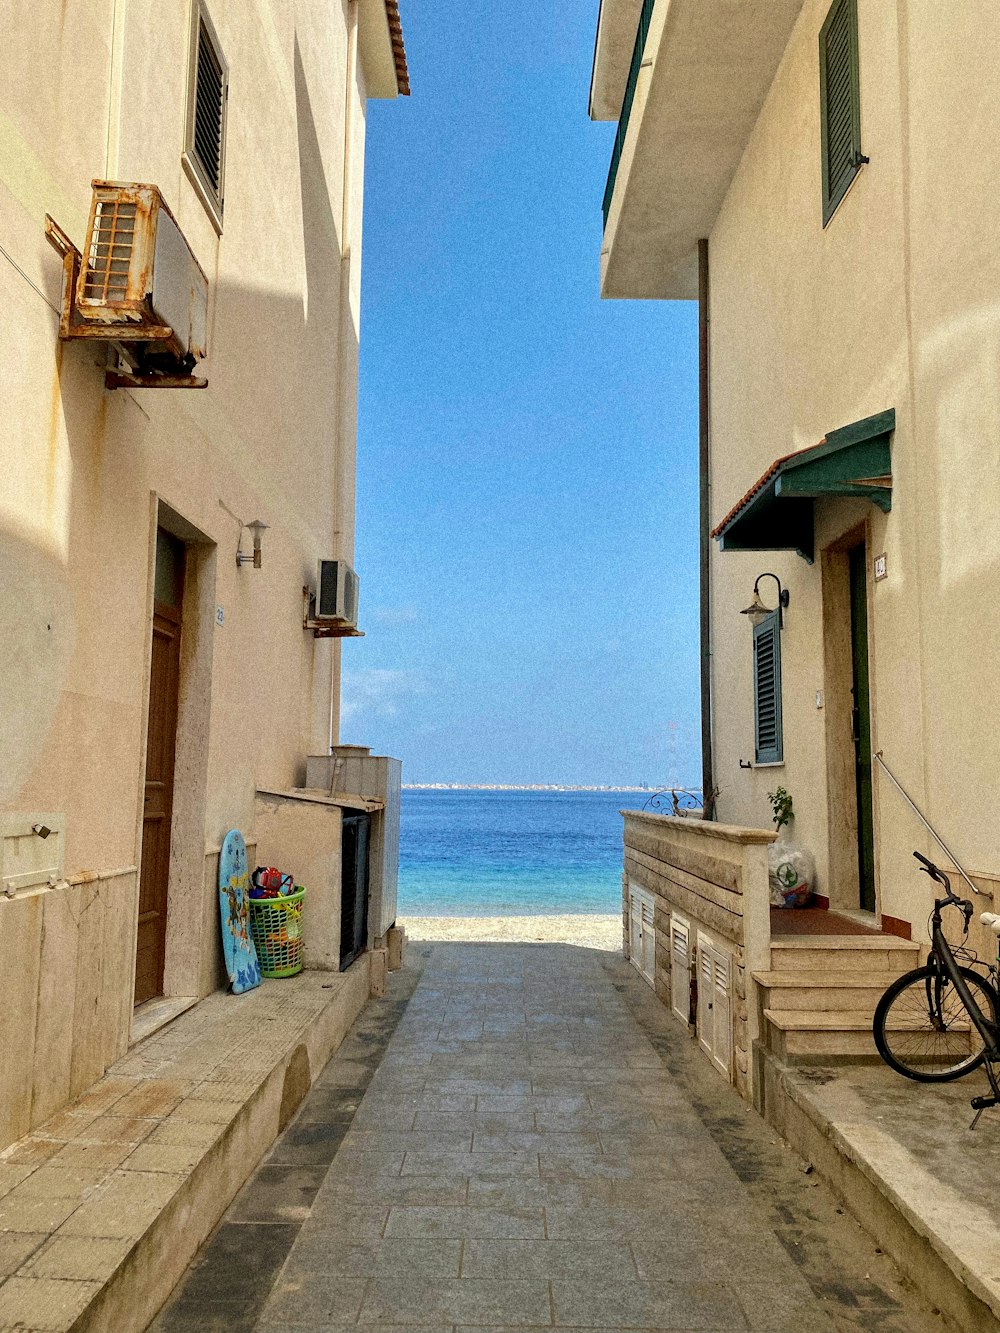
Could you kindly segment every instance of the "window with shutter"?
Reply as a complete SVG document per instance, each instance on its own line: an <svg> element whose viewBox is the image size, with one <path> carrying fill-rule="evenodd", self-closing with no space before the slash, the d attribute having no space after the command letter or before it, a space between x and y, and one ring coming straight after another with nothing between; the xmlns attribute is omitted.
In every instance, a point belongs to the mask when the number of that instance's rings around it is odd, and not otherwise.
<svg viewBox="0 0 1000 1333"><path fill-rule="evenodd" d="M219 41L205 6L199 2L193 8L189 81L188 127L184 162L190 178L217 227L221 229L224 192L226 117L228 94L228 70Z"/></svg>
<svg viewBox="0 0 1000 1333"><path fill-rule="evenodd" d="M862 154L861 139L857 14L856 0L834 0L819 36L821 113L823 226L827 225L866 158Z"/></svg>
<svg viewBox="0 0 1000 1333"><path fill-rule="evenodd" d="M755 757L757 763L780 763L783 757L782 726L779 611L774 611L755 627L753 633L754 694L755 716Z"/></svg>

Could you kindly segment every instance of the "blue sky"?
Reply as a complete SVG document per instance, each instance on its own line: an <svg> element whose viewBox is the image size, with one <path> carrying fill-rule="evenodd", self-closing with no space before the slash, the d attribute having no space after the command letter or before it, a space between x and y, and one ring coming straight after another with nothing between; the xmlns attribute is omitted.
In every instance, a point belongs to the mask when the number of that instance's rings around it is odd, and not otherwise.
<svg viewBox="0 0 1000 1333"><path fill-rule="evenodd" d="M401 757L408 781L625 783L697 778L697 312L693 303L601 302L598 290L602 195L615 127L588 121L587 101L597 4L407 0L401 8L413 89L412 98L368 104L356 563L361 579L361 618L366 638L344 642L344 739Z"/></svg>

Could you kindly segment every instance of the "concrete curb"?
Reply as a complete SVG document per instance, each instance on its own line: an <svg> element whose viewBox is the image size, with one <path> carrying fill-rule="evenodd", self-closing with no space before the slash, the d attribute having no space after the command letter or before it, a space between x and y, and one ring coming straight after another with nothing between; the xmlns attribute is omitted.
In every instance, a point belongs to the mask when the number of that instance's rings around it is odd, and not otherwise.
<svg viewBox="0 0 1000 1333"><path fill-rule="evenodd" d="M1000 1328L1000 1285L994 1277L996 1220L926 1173L912 1154L869 1121L831 1119L823 1110L802 1071L781 1066L766 1054L764 1058L765 1118L819 1171L863 1226L897 1262L917 1289L964 1333L997 1333Z"/></svg>

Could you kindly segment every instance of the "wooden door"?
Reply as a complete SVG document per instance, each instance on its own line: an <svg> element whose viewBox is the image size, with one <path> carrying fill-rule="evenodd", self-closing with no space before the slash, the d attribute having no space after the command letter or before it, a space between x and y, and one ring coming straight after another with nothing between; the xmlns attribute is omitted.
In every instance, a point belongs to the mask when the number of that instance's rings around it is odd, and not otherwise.
<svg viewBox="0 0 1000 1333"><path fill-rule="evenodd" d="M865 544L852 549L849 554L852 652L853 735L855 754L860 908L875 912L874 840L873 811L871 733L867 596L867 557Z"/></svg>
<svg viewBox="0 0 1000 1333"><path fill-rule="evenodd" d="M171 823L173 803L174 767L178 709L184 544L160 529L157 538L157 559L150 674L135 984L135 1004L140 1004L163 993Z"/></svg>

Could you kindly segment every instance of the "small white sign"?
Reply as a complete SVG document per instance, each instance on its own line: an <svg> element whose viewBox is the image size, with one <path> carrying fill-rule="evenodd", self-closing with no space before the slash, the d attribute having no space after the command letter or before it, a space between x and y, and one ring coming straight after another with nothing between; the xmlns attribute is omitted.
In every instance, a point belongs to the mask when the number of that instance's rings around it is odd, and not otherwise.
<svg viewBox="0 0 1000 1333"><path fill-rule="evenodd" d="M887 576L887 558L885 552L876 556L874 560L874 577L876 581L884 580Z"/></svg>
<svg viewBox="0 0 1000 1333"><path fill-rule="evenodd" d="M217 604L216 613L216 622L218 626L223 626L224 624L225 615L223 606Z"/></svg>

